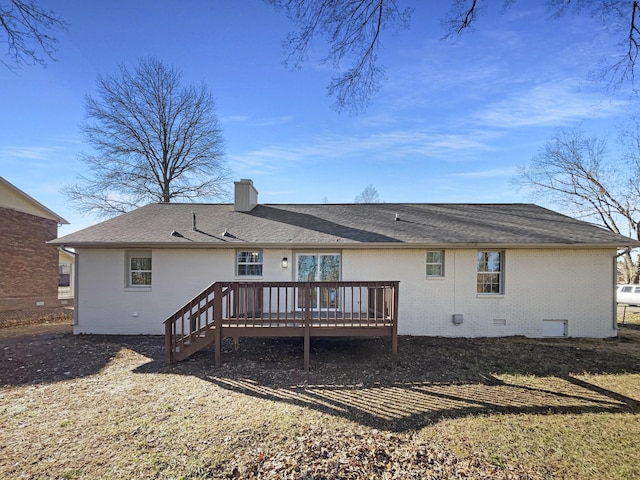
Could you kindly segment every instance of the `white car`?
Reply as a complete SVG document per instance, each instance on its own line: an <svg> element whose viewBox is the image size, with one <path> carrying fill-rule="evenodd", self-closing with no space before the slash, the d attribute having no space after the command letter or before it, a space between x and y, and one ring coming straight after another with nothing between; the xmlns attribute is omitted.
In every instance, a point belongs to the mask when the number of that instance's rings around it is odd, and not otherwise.
<svg viewBox="0 0 640 480"><path fill-rule="evenodd" d="M634 285L628 284L626 285L618 285L616 291L617 303L640 306L640 285Z"/></svg>

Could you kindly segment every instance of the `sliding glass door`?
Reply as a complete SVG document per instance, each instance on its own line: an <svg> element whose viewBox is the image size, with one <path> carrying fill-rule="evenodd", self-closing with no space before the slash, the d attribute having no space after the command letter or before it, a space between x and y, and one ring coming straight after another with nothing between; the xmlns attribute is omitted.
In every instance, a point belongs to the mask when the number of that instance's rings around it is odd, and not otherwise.
<svg viewBox="0 0 640 480"><path fill-rule="evenodd" d="M340 255L333 253L328 253L324 254L297 254L297 280L301 282L316 281L339 281L341 268L340 263ZM314 309L320 309L337 308L339 302L338 293L336 289L332 287L323 287L312 290L311 297L311 307ZM297 301L297 308L303 308L303 299L299 297Z"/></svg>

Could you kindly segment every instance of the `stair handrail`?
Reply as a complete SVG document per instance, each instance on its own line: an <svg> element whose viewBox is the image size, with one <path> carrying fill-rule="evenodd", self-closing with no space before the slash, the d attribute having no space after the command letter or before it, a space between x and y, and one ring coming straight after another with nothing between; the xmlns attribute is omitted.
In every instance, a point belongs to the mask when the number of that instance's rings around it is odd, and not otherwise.
<svg viewBox="0 0 640 480"><path fill-rule="evenodd" d="M163 322L165 326L165 349L168 363L175 363L175 356L177 345L184 346L186 340L193 339L195 334L204 333L215 324L216 316L220 316L222 312L216 312L215 307L211 315L206 314L209 309L214 307L215 296L214 293L218 288L224 298L229 292L228 284L219 282L214 282L196 295L177 310ZM182 328L178 332L177 324L182 320ZM185 315L187 322L187 329L184 328L185 322ZM204 323L200 320L203 314L205 319Z"/></svg>

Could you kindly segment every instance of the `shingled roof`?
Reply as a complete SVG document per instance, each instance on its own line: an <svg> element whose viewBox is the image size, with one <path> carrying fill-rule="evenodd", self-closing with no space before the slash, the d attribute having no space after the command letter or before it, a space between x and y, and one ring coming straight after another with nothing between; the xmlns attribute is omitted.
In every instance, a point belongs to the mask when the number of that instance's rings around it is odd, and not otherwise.
<svg viewBox="0 0 640 480"><path fill-rule="evenodd" d="M532 204L260 204L248 212L235 211L233 204L184 204L166 203L149 205L55 240L49 243L74 247L90 246L121 247L141 246L150 247L196 247L235 246L245 244L265 246L353 246L481 246L486 245L510 247L541 246L605 247L640 246L639 242L592 225Z"/></svg>

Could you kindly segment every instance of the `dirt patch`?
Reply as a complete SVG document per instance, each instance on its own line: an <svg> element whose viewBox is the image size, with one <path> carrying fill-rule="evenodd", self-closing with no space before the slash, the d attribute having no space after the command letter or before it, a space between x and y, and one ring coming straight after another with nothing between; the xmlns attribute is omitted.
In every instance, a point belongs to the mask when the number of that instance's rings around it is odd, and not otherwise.
<svg viewBox="0 0 640 480"><path fill-rule="evenodd" d="M0 329L11 328L11 327L35 325L41 326L46 325L64 325L71 326L73 321L73 309L66 307L57 307L53 308L45 308L24 310L4 311L0 311ZM7 335L6 332L1 335Z"/></svg>
<svg viewBox="0 0 640 480"><path fill-rule="evenodd" d="M582 452L577 460L560 447L541 456L528 456L529 446L517 457L494 453L473 443L471 419L521 418L522 430L509 438L538 438L529 425L557 417L566 431L580 431L566 426L572 415L601 419L585 435L596 440L607 428L604 418L619 418L633 437L639 414L640 336L634 328L624 328L618 338L605 340L535 340L522 338L460 339L400 337L398 368L391 368L389 339L363 338L312 339L311 371L303 371L303 340L280 338L242 338L237 352L230 340L223 341L223 367L215 370L211 348L171 367L165 363L162 337L73 335L71 311L40 312L0 317L0 445L0 478L281 479L504 478L581 478L576 462L595 462L584 468L594 478L612 476L607 451L614 455L616 465L627 466L627 479L639 471L631 449L623 456L619 440L614 451L607 445ZM465 421L456 434L439 435L433 426ZM557 437L552 427L544 426L548 431L545 438Z"/></svg>

